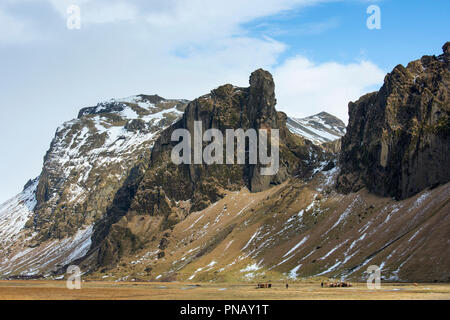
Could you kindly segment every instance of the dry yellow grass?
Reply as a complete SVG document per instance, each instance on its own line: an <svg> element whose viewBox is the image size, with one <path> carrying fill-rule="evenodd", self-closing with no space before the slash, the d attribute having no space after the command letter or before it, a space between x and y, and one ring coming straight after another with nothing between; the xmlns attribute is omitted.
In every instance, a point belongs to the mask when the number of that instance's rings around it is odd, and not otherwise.
<svg viewBox="0 0 450 320"><path fill-rule="evenodd" d="M378 290L368 290L365 283L357 284L350 288L321 288L319 283L303 283L291 284L287 290L284 283L274 283L272 289L256 289L254 284L234 284L200 283L200 287L192 284L178 282L172 283L102 282L83 282L81 290L71 290L67 289L64 281L29 281L16 280L12 281L0 281L0 300L50 300L85 299L89 300L102 299L119 300L123 299L170 300L242 300L246 299L263 300L296 300L347 299L370 300L386 299L386 300L419 299L425 300L432 299L450 299L450 284L420 284L416 286L412 284L382 284L382 288Z"/></svg>

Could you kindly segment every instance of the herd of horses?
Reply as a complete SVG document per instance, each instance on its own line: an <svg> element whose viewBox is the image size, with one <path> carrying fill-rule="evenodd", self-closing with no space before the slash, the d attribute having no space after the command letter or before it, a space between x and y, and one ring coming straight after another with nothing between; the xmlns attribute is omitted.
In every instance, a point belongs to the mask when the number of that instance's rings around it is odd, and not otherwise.
<svg viewBox="0 0 450 320"><path fill-rule="evenodd" d="M322 282L321 285L322 289L324 287L352 287L352 284L348 282ZM258 290L260 288L271 288L273 284L269 283L258 283L257 286ZM286 288L288 288L288 285L286 285Z"/></svg>
<svg viewBox="0 0 450 320"><path fill-rule="evenodd" d="M352 284L348 282L332 282L328 283L328 282L323 283L322 281L321 286L324 287L352 287Z"/></svg>

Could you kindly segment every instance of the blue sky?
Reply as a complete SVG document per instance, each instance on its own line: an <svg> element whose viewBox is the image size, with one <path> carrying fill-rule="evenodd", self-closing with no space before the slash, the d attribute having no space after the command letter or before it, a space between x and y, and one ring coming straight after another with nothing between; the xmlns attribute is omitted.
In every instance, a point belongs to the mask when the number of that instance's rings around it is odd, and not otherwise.
<svg viewBox="0 0 450 320"><path fill-rule="evenodd" d="M443 43L449 41L450 29L449 17L450 7L450 1L442 0L386 0L382 1L344 1L328 2L270 17L260 18L245 25L254 36L269 35L282 42L287 43L288 47L280 57L280 63L291 56L300 54L320 63L332 60L344 63L348 63L362 59L368 59L384 70L389 71L398 64L405 64L425 54L440 54ZM366 9L371 3L380 6L382 26L381 30L370 30L365 27L367 18Z"/></svg>
<svg viewBox="0 0 450 320"><path fill-rule="evenodd" d="M379 88L386 73L399 63L405 64L426 54L440 54L442 45L449 40L450 26L448 16L450 0L389 0L377 1L355 0L342 1L334 0L226 0L129 0L1 0L0 6L0 86L2 123L0 145L3 155L0 159L0 203L19 192L26 181L40 174L43 158L58 125L77 116L78 109L107 99L124 97L141 93L158 94L168 98L195 98L226 82L246 87L250 72L260 67L266 68L274 74L279 109L293 116L307 116L325 110L347 121L347 103L366 93ZM381 30L369 30L366 26L367 6L377 4L381 11ZM67 30L67 6L80 5L82 26L80 30Z"/></svg>

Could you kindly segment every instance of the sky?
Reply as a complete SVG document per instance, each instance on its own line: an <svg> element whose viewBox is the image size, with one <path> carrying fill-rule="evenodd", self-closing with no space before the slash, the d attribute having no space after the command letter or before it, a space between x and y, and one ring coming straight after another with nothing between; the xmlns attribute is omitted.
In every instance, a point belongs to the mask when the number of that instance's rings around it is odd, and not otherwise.
<svg viewBox="0 0 450 320"><path fill-rule="evenodd" d="M0 109L1 113L0 140L0 203L20 192L27 180L40 174L44 156L59 125L76 117L79 109L113 98L120 98L138 94L157 94L166 98L193 99L222 84L229 83L239 86L248 86L248 75L257 68L267 69L273 74L276 85L277 109L296 117L305 117L325 110L347 122L347 102L356 100L362 95L379 89L386 73L398 64L405 64L426 54L441 54L443 44L449 40L450 26L448 16L450 0L346 0L220 0L0 0ZM380 8L380 29L369 29L366 22L373 12L366 13L371 4ZM69 29L67 21L73 18L73 11L67 12L73 4L80 8L80 29Z"/></svg>

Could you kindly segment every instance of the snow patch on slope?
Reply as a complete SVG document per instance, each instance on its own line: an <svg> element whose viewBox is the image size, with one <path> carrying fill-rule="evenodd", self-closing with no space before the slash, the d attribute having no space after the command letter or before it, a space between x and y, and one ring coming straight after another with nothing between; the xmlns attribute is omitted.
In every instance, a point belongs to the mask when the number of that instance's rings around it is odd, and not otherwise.
<svg viewBox="0 0 450 320"><path fill-rule="evenodd" d="M330 142L338 139L344 135L346 131L345 124L337 118L327 113L323 112L316 115L304 118L288 118L287 123L287 128L293 133L311 141L318 145L326 142Z"/></svg>
<svg viewBox="0 0 450 320"><path fill-rule="evenodd" d="M39 181L36 177L32 184L16 196L0 205L0 243L4 249L7 245L11 243L24 227L26 223L31 217L33 214L33 210L36 204L36 199L35 192Z"/></svg>

